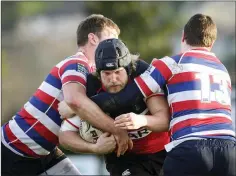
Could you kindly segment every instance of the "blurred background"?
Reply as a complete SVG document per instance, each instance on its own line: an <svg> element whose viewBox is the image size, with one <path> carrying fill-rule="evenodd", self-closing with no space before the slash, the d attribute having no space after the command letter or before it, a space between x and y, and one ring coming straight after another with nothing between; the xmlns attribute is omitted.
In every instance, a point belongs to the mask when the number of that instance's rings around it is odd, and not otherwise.
<svg viewBox="0 0 236 176"><path fill-rule="evenodd" d="M180 43L183 27L189 18L196 13L203 13L212 16L216 23L218 28L218 38L213 48L213 50L226 66L230 74L233 86L232 101L233 110L232 115L235 125L235 22L235 2L129 2L94 2L90 1L86 2L52 2L47 2L43 1L31 2L27 1L21 2L1 1L1 43L2 97L1 122L3 123L9 120L22 106L34 92L45 78L49 71L56 63L73 54L77 51L76 38L76 29L81 20L93 13L99 13L110 18L119 25L121 32L120 38L127 44L132 53L138 53L149 63L153 57L158 58L179 53L180 49ZM108 174L105 168L103 158L91 155L73 154L67 151L65 151L82 173L86 175Z"/></svg>

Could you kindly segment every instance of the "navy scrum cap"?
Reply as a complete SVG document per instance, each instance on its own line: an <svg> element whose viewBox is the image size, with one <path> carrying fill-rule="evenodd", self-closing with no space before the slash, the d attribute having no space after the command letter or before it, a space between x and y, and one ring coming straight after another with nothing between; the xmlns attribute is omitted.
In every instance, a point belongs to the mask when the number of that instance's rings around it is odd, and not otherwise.
<svg viewBox="0 0 236 176"><path fill-rule="evenodd" d="M99 73L102 70L112 70L116 69L120 67L124 67L127 71L128 74L129 72L129 68L131 61L130 53L128 49L124 43L121 40L117 39L108 39L99 43L99 44L95 52L95 58L96 68Z"/></svg>

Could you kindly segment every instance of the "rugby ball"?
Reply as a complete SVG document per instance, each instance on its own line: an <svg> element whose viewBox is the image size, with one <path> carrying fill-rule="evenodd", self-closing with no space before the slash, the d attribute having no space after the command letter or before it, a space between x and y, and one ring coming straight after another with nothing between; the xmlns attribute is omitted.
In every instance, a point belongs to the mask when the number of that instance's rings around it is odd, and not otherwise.
<svg viewBox="0 0 236 176"><path fill-rule="evenodd" d="M97 139L104 133L102 131L94 127L88 123L88 122L81 119L80 120L80 129L79 127L80 132L80 136L86 141L92 143L96 143Z"/></svg>

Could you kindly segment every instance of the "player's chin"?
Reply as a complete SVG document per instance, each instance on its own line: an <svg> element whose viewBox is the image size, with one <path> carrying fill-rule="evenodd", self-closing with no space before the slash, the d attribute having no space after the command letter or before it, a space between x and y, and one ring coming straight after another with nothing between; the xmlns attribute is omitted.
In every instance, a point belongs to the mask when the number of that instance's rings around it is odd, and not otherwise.
<svg viewBox="0 0 236 176"><path fill-rule="evenodd" d="M119 85L115 85L117 86L111 86L108 88L108 92L111 93L116 93L120 92L123 88L123 86Z"/></svg>

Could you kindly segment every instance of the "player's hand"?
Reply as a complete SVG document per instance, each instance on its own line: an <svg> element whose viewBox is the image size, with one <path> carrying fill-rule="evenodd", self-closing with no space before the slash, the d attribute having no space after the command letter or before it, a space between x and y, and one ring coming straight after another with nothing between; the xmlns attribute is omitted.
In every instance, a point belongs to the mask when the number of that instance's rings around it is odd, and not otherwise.
<svg viewBox="0 0 236 176"><path fill-rule="evenodd" d="M131 139L130 139L126 130L120 129L118 129L116 134L113 134L115 138L117 145L118 149L117 147L117 157L121 156L119 155L124 155L124 154L127 150L131 150L133 147L133 143Z"/></svg>
<svg viewBox="0 0 236 176"><path fill-rule="evenodd" d="M134 130L138 129L147 125L147 121L146 117L142 115L138 115L134 113L126 113L128 114L123 114L117 117L116 117L114 122L115 126L121 128L121 129L130 130Z"/></svg>
<svg viewBox="0 0 236 176"><path fill-rule="evenodd" d="M62 119L74 117L72 116L75 116L75 114L73 110L69 107L65 101L61 101L58 105L58 109L59 113L60 114Z"/></svg>
<svg viewBox="0 0 236 176"><path fill-rule="evenodd" d="M114 137L114 136L109 133L106 132L102 134L97 140L96 144L95 144L96 146L96 150L95 150L97 154L105 154L110 153L114 151L116 147L116 141Z"/></svg>

